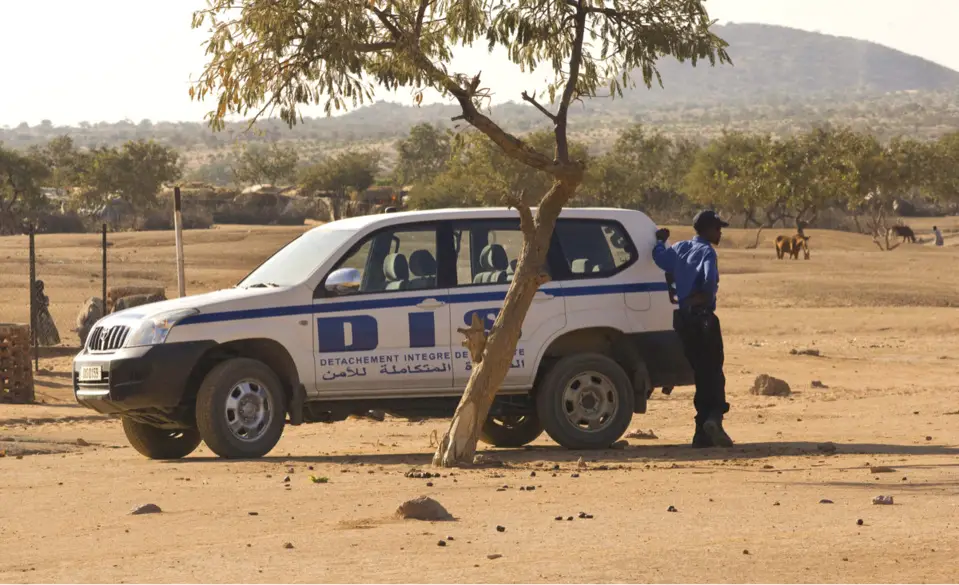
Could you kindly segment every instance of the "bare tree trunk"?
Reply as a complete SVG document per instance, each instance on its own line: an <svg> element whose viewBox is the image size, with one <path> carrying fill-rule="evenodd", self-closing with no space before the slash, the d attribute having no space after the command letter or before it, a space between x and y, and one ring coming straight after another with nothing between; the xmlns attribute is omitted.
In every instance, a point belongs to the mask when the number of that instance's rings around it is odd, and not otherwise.
<svg viewBox="0 0 959 585"><path fill-rule="evenodd" d="M755 235L755 240L753 244L750 249L754 249L758 248L761 235L761 234L765 227L766 226L760 225Z"/></svg>
<svg viewBox="0 0 959 585"><path fill-rule="evenodd" d="M520 253L515 275L503 305L485 343L475 328L483 326L475 319L471 329L459 329L467 338L463 345L469 347L474 366L464 394L454 414L450 427L441 440L433 459L433 466L449 467L472 463L479 435L495 396L508 372L519 340L523 320L539 287L550 279L539 271L545 261L556 220L563 206L575 191L576 183L558 179L543 200L535 219L527 206L520 202L515 204L520 213L523 236L523 247Z"/></svg>

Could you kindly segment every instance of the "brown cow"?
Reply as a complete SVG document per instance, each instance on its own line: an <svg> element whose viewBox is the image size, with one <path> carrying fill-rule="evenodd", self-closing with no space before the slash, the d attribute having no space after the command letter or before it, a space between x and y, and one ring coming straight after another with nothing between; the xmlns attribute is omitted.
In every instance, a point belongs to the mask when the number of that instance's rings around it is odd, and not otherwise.
<svg viewBox="0 0 959 585"><path fill-rule="evenodd" d="M777 256L778 259L782 259L787 255L793 255L793 238L789 236L780 235L776 237L775 244Z"/></svg>
<svg viewBox="0 0 959 585"><path fill-rule="evenodd" d="M913 231L909 226L903 225L897 225L892 227L893 232L899 237L902 238L903 243L909 240L912 244L917 242L915 235Z"/></svg>
<svg viewBox="0 0 959 585"><path fill-rule="evenodd" d="M787 256L798 260L799 252L802 251L806 260L810 259L810 254L807 241L812 237L797 233L792 236L778 235L775 241L776 251L778 259L783 259Z"/></svg>
<svg viewBox="0 0 959 585"><path fill-rule="evenodd" d="M812 237L801 234L797 234L792 237L792 254L793 259L798 259L799 251L802 250L804 254L804 260L810 260L810 252L808 246L808 240Z"/></svg>

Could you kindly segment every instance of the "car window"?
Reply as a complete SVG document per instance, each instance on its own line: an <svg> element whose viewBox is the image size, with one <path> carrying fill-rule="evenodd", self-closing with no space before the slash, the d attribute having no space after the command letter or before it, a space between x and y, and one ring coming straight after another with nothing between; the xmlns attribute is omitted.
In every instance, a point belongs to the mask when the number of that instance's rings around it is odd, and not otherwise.
<svg viewBox="0 0 959 585"><path fill-rule="evenodd" d="M456 286L472 286L498 284L509 284L512 280L523 243L523 237L517 221L478 221L474 222L458 222L454 227L454 251L456 255Z"/></svg>
<svg viewBox="0 0 959 585"><path fill-rule="evenodd" d="M360 285L353 294L437 288L437 240L435 227L401 227L380 231L363 241L338 263L336 269L349 268L358 270L361 276Z"/></svg>
<svg viewBox="0 0 959 585"><path fill-rule="evenodd" d="M279 250L254 270L236 286L243 288L269 286L291 286L301 283L308 278L346 242L356 233L352 230L334 229L324 225L306 232Z"/></svg>
<svg viewBox="0 0 959 585"><path fill-rule="evenodd" d="M558 220L556 227L556 232L566 264L574 278L589 277L601 277L615 273L633 261L636 256L635 248L622 226L615 222L591 220Z"/></svg>

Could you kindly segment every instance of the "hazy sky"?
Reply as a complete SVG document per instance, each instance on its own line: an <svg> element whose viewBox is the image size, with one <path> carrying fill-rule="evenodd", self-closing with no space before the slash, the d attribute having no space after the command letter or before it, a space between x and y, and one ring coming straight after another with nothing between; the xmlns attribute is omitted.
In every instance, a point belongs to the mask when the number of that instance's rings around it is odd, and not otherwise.
<svg viewBox="0 0 959 585"><path fill-rule="evenodd" d="M48 118L56 125L74 125L81 121L200 120L211 105L188 100L189 79L197 77L205 61L201 45L206 34L190 28L192 11L207 4L203 0L0 0L0 126L13 126L25 121L33 126ZM709 14L723 22L755 22L780 25L873 41L959 70L959 41L954 28L959 19L959 0L707 0ZM464 74L482 70L484 85L493 89L495 102L518 100L521 89L536 89L540 76L530 78L477 49L458 54L456 64ZM408 102L407 92L394 97L383 93L378 96ZM735 46L729 50L735 62ZM304 113L323 115L315 110Z"/></svg>

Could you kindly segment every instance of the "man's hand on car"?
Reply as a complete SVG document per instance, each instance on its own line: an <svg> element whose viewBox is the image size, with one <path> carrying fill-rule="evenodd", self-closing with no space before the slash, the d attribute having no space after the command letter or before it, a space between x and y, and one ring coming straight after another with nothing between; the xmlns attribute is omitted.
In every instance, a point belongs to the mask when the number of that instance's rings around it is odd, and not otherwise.
<svg viewBox="0 0 959 585"><path fill-rule="evenodd" d="M664 242L668 240L670 233L668 229L664 228L659 228L655 234L656 240L660 242Z"/></svg>

